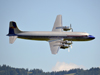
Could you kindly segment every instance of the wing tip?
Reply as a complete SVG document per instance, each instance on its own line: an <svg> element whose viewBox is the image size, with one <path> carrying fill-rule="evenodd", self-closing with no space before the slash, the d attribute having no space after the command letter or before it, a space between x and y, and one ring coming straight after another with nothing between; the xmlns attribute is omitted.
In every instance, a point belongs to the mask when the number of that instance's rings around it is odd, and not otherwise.
<svg viewBox="0 0 100 75"><path fill-rule="evenodd" d="M51 53L55 55L58 53L60 47L58 47L57 51L51 50Z"/></svg>
<svg viewBox="0 0 100 75"><path fill-rule="evenodd" d="M58 15L56 16L63 16L60 14Z"/></svg>

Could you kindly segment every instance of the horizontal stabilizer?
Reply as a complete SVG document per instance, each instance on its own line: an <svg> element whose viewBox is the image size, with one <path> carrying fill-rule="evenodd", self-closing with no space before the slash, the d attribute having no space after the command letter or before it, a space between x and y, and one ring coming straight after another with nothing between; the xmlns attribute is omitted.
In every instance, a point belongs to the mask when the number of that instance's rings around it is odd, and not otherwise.
<svg viewBox="0 0 100 75"><path fill-rule="evenodd" d="M17 36L9 36L9 43L12 43L10 44L14 43L15 39L16 41Z"/></svg>

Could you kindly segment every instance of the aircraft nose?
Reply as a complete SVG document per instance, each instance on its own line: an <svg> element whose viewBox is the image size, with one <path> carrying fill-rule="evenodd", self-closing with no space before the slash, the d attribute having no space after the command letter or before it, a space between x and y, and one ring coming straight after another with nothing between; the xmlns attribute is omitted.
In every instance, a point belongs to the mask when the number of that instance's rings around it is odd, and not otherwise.
<svg viewBox="0 0 100 75"><path fill-rule="evenodd" d="M90 38L88 39L95 39L95 37L91 35L87 36Z"/></svg>

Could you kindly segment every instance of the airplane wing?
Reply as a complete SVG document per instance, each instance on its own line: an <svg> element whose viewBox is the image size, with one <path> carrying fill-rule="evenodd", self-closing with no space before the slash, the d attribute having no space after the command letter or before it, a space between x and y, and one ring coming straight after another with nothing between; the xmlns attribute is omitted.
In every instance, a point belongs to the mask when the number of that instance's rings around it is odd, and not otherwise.
<svg viewBox="0 0 100 75"><path fill-rule="evenodd" d="M61 32L63 30L61 29L57 29L57 27L61 27L62 25L62 15L58 15L56 18L53 29L51 30L54 31Z"/></svg>
<svg viewBox="0 0 100 75"><path fill-rule="evenodd" d="M56 54L59 50L60 46L60 42L56 42L60 39L54 39L56 40L52 39L49 41L49 43L51 51L52 54ZM61 30L63 29L57 29L57 27L61 27L62 25L62 15L57 15L54 25L52 31L59 32L63 31Z"/></svg>
<svg viewBox="0 0 100 75"><path fill-rule="evenodd" d="M56 42L59 40L51 40L49 41L50 49L52 54L57 54L60 48L60 42Z"/></svg>

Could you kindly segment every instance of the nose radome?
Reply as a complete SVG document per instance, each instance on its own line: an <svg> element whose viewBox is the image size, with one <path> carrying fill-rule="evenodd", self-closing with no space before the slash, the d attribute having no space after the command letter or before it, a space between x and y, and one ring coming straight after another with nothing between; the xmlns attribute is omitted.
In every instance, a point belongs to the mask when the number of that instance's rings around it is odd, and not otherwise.
<svg viewBox="0 0 100 75"><path fill-rule="evenodd" d="M90 40L91 39L95 39L95 37L91 35L89 35Z"/></svg>

